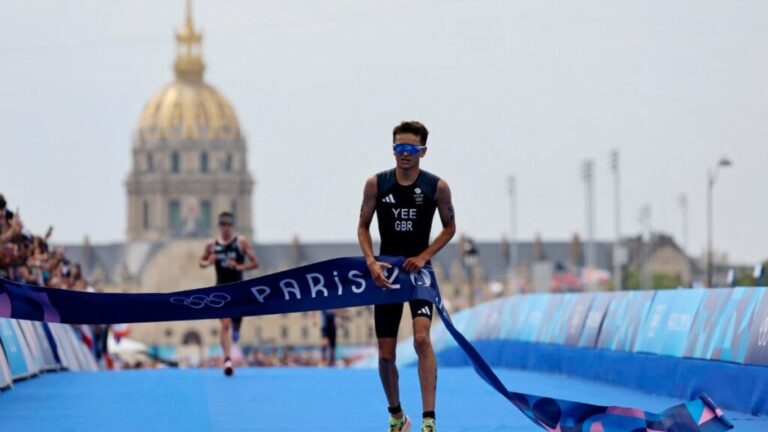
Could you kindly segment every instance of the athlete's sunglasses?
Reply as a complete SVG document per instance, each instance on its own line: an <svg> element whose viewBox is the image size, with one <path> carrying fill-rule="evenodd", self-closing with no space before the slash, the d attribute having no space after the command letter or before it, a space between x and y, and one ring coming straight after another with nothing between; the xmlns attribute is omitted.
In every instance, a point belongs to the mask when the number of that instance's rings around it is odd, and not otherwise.
<svg viewBox="0 0 768 432"><path fill-rule="evenodd" d="M410 155L415 155L420 153L426 146L417 145L406 143L396 143L393 146L393 151L399 155L402 155L406 153Z"/></svg>

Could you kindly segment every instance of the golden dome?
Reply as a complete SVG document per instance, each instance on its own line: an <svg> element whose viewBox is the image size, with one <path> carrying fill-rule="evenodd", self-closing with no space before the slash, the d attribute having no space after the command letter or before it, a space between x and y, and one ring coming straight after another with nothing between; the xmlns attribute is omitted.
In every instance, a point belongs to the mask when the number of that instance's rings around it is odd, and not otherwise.
<svg viewBox="0 0 768 432"><path fill-rule="evenodd" d="M194 29L191 14L191 5L188 1L186 19L184 25L176 35L177 47L177 57L174 64L176 80L154 95L145 106L140 119L138 134L139 144L167 141L231 141L240 139L239 125L235 112L228 100L215 89L203 81L204 64L201 52L202 35Z"/></svg>
<svg viewBox="0 0 768 432"><path fill-rule="evenodd" d="M216 140L233 141L240 137L238 121L231 104L214 88L202 82L194 82L177 80L164 88L150 99L143 110L139 126L139 137L141 142L201 140L212 141Z"/></svg>

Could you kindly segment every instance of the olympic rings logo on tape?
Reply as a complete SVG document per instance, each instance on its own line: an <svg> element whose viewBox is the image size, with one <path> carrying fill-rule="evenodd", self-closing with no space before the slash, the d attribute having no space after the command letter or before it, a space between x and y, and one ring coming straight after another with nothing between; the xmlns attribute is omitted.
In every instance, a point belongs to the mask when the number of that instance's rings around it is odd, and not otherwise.
<svg viewBox="0 0 768 432"><path fill-rule="evenodd" d="M413 285L417 286L421 286L430 287L432 284L432 279L428 271L422 269L418 272L410 273L410 278Z"/></svg>
<svg viewBox="0 0 768 432"><path fill-rule="evenodd" d="M225 303L231 300L230 296L224 293L213 293L209 296L199 294L188 297L173 297L169 300L175 304L188 306L196 309L200 309L206 306L217 308L224 306Z"/></svg>

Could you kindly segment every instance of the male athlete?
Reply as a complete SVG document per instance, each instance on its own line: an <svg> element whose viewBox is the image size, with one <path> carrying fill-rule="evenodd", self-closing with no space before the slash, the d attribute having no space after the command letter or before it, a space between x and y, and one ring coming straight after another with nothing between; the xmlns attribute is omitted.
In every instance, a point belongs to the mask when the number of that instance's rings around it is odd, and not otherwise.
<svg viewBox="0 0 768 432"><path fill-rule="evenodd" d="M322 325L321 329L322 341L322 347L321 352L323 361L326 366L334 367L336 364L336 355L337 327L336 322L337 314L337 310L321 310Z"/></svg>
<svg viewBox="0 0 768 432"><path fill-rule="evenodd" d="M199 262L200 267L204 268L215 264L217 285L241 281L243 277L243 271L259 268L258 260L250 243L244 236L239 235L233 230L234 218L233 214L229 212L222 212L217 219L220 232L219 238L212 239L207 243L203 254ZM224 357L224 372L226 376L232 376L234 371L230 356L232 341L238 342L242 317L221 319L221 326L220 339ZM232 331L230 340L230 328Z"/></svg>
<svg viewBox="0 0 768 432"><path fill-rule="evenodd" d="M394 169L378 173L366 181L358 229L358 239L369 269L376 284L386 289L391 287L383 272L391 265L375 260L369 228L374 214L376 213L381 240L380 255L403 256L407 258L403 266L406 271L417 272L451 240L456 230L450 189L445 181L419 168L420 159L426 156L428 131L422 123L413 121L400 123L393 131L393 148L396 164ZM389 432L408 432L412 423L400 407L398 373L395 362L395 354L398 330L403 310L403 304L375 305L374 316L379 353L379 372L389 406ZM418 370L422 397L423 413L422 432L435 432L435 403L437 366L429 335L433 308L429 301L418 300L408 302L413 320L414 347L418 356ZM439 213L443 228L437 238L430 244L429 240L433 218L436 208Z"/></svg>

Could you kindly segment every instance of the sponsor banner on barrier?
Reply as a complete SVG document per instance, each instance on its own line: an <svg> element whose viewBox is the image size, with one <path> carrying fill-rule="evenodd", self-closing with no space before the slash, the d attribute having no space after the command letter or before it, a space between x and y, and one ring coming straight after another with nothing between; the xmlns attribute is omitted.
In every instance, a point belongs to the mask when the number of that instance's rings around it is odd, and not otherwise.
<svg viewBox="0 0 768 432"><path fill-rule="evenodd" d="M80 371L94 371L98 370L98 366L92 353L89 349L84 340L80 329L73 326L67 326L71 336L80 367Z"/></svg>
<svg viewBox="0 0 768 432"><path fill-rule="evenodd" d="M754 311L765 293L765 288L737 287L733 291L727 305L720 318L723 324L717 327L719 331L714 334L712 350L709 359L730 361L742 363L745 358L750 335L750 325Z"/></svg>
<svg viewBox="0 0 768 432"><path fill-rule="evenodd" d="M564 327L562 313L563 303L565 298L565 294L543 294L545 297L542 313L542 319L535 337L534 341L544 343L548 343L551 337L553 332L557 332L560 328Z"/></svg>
<svg viewBox="0 0 768 432"><path fill-rule="evenodd" d="M578 347L585 347L594 348L596 344L605 315L612 300L616 295L622 293L615 293L599 292L594 295L588 312L586 316L580 338L579 337Z"/></svg>
<svg viewBox="0 0 768 432"><path fill-rule="evenodd" d="M11 324L15 329L23 354L25 358L28 371L30 374L35 375L40 372L40 367L38 363L31 350L29 343L28 343L20 324L20 320L12 320Z"/></svg>
<svg viewBox="0 0 768 432"><path fill-rule="evenodd" d="M593 293L566 293L564 294L554 294L553 297L557 299L557 302L550 302L548 306L545 322L539 334L538 341L544 343L564 344L575 345L578 343L589 308L593 297Z"/></svg>
<svg viewBox="0 0 768 432"><path fill-rule="evenodd" d="M569 294L545 294L547 298L543 311L543 318L539 329L536 335L535 342L550 343L555 334L561 332L564 328L567 320L564 316L563 308L569 309L569 303L573 297Z"/></svg>
<svg viewBox="0 0 768 432"><path fill-rule="evenodd" d="M44 368L43 350L32 325L32 321L22 320L16 320L29 350L31 363L38 372Z"/></svg>
<svg viewBox="0 0 768 432"><path fill-rule="evenodd" d="M732 289L723 288L719 289L707 289L703 296L696 314L689 336L683 356L685 357L704 358L710 358L707 353L708 347L708 343L717 326L718 326L720 313L725 307L732 293Z"/></svg>
<svg viewBox="0 0 768 432"><path fill-rule="evenodd" d="M567 345L578 346L595 294L593 293L582 293L575 298L568 320L568 324L566 336L563 343Z"/></svg>
<svg viewBox="0 0 768 432"><path fill-rule="evenodd" d="M32 322L33 329L36 335L42 350L43 366L46 369L57 369L59 366L54 355L50 340L47 335L44 328L45 323L37 322Z"/></svg>
<svg viewBox="0 0 768 432"><path fill-rule="evenodd" d="M55 341L58 357L60 358L62 367L63 367L69 370L78 370L78 363L69 338L66 333L66 325L55 323L48 323L49 328Z"/></svg>
<svg viewBox="0 0 768 432"><path fill-rule="evenodd" d="M522 297L524 297L519 305L519 314L513 330L511 339L526 341L535 342L537 334L545 316L547 305L550 295L548 294L529 294Z"/></svg>
<svg viewBox="0 0 768 432"><path fill-rule="evenodd" d="M750 336L750 326L753 313L765 293L765 288L738 287L733 289L721 289L709 290L702 301L693 327L685 355L698 358L729 361L740 363L744 361Z"/></svg>
<svg viewBox="0 0 768 432"><path fill-rule="evenodd" d="M613 299L606 313L597 343L597 348L626 351L631 351L650 308L655 291L629 291L619 293Z"/></svg>
<svg viewBox="0 0 768 432"><path fill-rule="evenodd" d="M681 357L684 353L695 316L705 292L705 289L677 289L673 290L660 290L656 292L652 305L634 348L635 352L644 352Z"/></svg>
<svg viewBox="0 0 768 432"><path fill-rule="evenodd" d="M753 314L748 344L747 352L744 361L744 363L768 366L768 294L764 294L760 303Z"/></svg>
<svg viewBox="0 0 768 432"><path fill-rule="evenodd" d="M504 303L502 299L499 299L478 305L478 310L475 314L478 323L474 333L467 337L471 340L498 339L501 334L501 328Z"/></svg>
<svg viewBox="0 0 768 432"><path fill-rule="evenodd" d="M500 339L513 339L515 329L518 324L520 317L527 295L522 295L521 294L511 296L502 300L500 322Z"/></svg>
<svg viewBox="0 0 768 432"><path fill-rule="evenodd" d="M11 387L13 382L10 370L4 350L0 340L0 389Z"/></svg>
<svg viewBox="0 0 768 432"><path fill-rule="evenodd" d="M27 365L27 361L22 347L22 343L13 324L13 320L0 318L0 340L2 342L6 357L8 361L10 371L13 378L22 377L29 375L30 371Z"/></svg>

